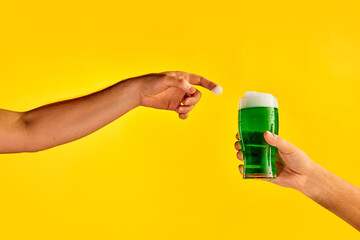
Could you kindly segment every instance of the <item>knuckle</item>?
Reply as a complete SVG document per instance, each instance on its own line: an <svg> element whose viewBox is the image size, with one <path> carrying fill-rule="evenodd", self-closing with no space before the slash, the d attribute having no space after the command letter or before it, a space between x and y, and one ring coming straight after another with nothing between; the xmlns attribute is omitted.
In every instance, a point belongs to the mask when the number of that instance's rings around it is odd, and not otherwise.
<svg viewBox="0 0 360 240"><path fill-rule="evenodd" d="M178 79L178 84L183 87L186 88L187 86L186 80L182 79Z"/></svg>
<svg viewBox="0 0 360 240"><path fill-rule="evenodd" d="M157 73L159 74L154 74L155 76L164 81L167 80L168 80L169 77L170 76L165 73Z"/></svg>
<svg viewBox="0 0 360 240"><path fill-rule="evenodd" d="M152 75L159 76L168 76L168 73L164 72L160 73L152 73Z"/></svg>
<svg viewBox="0 0 360 240"><path fill-rule="evenodd" d="M175 72L175 76L180 79L184 78L183 77L183 76L182 72Z"/></svg>

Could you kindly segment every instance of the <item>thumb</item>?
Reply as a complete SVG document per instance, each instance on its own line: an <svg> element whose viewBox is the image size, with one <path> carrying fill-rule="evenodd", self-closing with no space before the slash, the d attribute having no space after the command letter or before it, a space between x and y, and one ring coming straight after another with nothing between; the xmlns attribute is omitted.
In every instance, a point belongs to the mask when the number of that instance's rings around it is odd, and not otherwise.
<svg viewBox="0 0 360 240"><path fill-rule="evenodd" d="M172 76L167 76L165 79L165 85L169 87L175 87L189 94L192 94L196 92L196 88L191 85L187 80L181 78L177 78Z"/></svg>
<svg viewBox="0 0 360 240"><path fill-rule="evenodd" d="M283 154L287 155L295 153L298 149L298 148L294 146L294 145L275 134L268 131L267 130L264 134L264 137L267 143L278 148L279 152Z"/></svg>

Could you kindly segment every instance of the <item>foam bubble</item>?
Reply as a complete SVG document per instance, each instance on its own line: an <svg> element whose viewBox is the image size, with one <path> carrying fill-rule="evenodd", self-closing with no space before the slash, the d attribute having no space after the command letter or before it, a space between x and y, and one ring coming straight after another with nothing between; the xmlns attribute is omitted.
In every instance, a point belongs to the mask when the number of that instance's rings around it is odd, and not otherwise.
<svg viewBox="0 0 360 240"><path fill-rule="evenodd" d="M277 98L275 98L272 94L266 93L261 93L254 91L249 91L245 92L244 97L239 100L239 109L255 107L271 107L278 108L278 103Z"/></svg>

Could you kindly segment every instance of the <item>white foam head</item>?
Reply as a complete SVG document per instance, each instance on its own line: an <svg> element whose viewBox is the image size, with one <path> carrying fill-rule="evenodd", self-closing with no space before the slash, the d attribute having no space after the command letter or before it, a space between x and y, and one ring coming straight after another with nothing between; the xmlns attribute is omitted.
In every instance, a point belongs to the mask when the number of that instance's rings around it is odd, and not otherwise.
<svg viewBox="0 0 360 240"><path fill-rule="evenodd" d="M272 94L266 93L261 93L254 91L249 91L245 92L244 97L239 100L239 109L249 108L254 107L271 107L278 108L278 103L277 98L275 98Z"/></svg>

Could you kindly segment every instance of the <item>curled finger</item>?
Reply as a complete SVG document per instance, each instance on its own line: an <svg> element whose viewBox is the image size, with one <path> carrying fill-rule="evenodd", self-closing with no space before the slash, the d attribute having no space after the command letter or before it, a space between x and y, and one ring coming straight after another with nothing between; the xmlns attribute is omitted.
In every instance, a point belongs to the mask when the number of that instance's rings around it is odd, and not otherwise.
<svg viewBox="0 0 360 240"><path fill-rule="evenodd" d="M241 175L243 175L243 168L244 166L243 165L239 165L238 168Z"/></svg>
<svg viewBox="0 0 360 240"><path fill-rule="evenodd" d="M185 106L186 105L182 105L180 106L176 109L177 114L178 113L182 113L183 114L188 113L193 109L195 105Z"/></svg>
<svg viewBox="0 0 360 240"><path fill-rule="evenodd" d="M185 105L193 105L197 104L200 99L202 94L201 93L199 90L195 90L197 91L193 94L189 96L184 98L182 102Z"/></svg>
<svg viewBox="0 0 360 240"><path fill-rule="evenodd" d="M188 113L179 113L179 118L184 120L185 119L188 117Z"/></svg>
<svg viewBox="0 0 360 240"><path fill-rule="evenodd" d="M243 160L243 153L240 151L238 151L236 155L239 160Z"/></svg>
<svg viewBox="0 0 360 240"><path fill-rule="evenodd" d="M239 141L236 141L234 145L235 149L238 151L242 150L241 149L241 147Z"/></svg>

